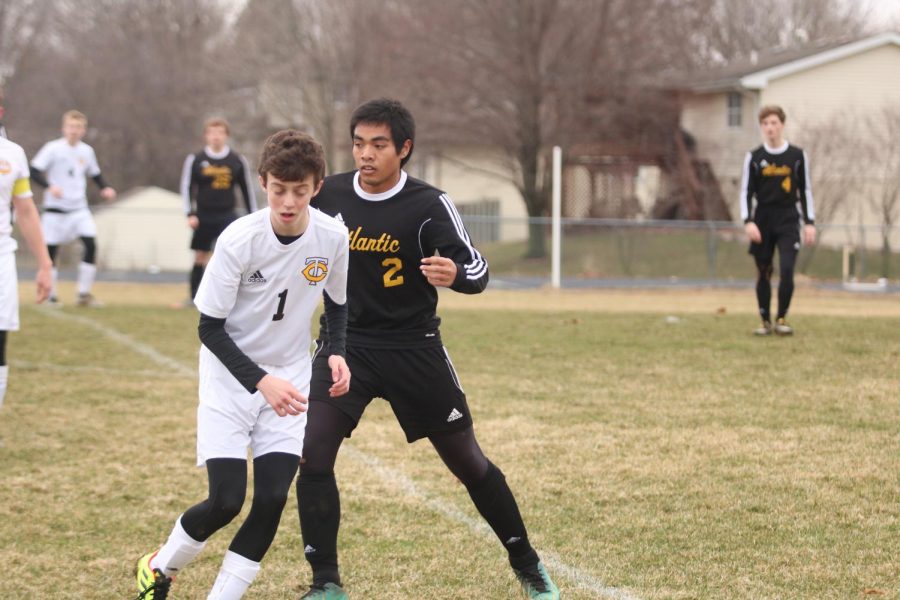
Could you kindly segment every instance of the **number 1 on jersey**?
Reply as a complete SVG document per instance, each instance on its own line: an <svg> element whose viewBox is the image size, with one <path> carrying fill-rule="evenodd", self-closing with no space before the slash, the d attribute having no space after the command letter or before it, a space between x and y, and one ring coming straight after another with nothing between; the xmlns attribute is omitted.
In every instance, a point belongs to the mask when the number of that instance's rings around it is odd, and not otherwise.
<svg viewBox="0 0 900 600"><path fill-rule="evenodd" d="M281 321L284 317L284 309L288 292L288 288L278 294L279 301L276 313L273 315L272 320L275 321Z"/></svg>

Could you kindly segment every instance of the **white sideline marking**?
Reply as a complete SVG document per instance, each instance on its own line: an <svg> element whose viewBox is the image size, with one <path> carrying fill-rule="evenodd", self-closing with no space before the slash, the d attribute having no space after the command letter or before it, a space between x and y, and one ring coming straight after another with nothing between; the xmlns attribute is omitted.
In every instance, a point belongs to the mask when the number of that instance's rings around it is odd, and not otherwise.
<svg viewBox="0 0 900 600"><path fill-rule="evenodd" d="M390 468L374 457L345 442L342 449L352 459L366 465L382 479L401 489L405 495L415 497L436 512L465 525L475 533L494 539L494 533L484 521L472 518L442 501L431 497L419 490L414 481L400 471ZM638 597L623 589L608 586L590 574L564 563L554 552L540 551L542 559L552 574L560 574L574 583L580 588L613 600L639 600Z"/></svg>
<svg viewBox="0 0 900 600"><path fill-rule="evenodd" d="M185 366L178 361L162 354L151 347L138 341L127 335L88 318L63 312L53 308L38 307L42 314L53 318L75 322L84 326L91 328L112 340L116 341L145 356L158 364L167 368L178 375L189 376L194 376L196 371Z"/></svg>
<svg viewBox="0 0 900 600"><path fill-rule="evenodd" d="M439 499L432 498L419 490L414 481L398 470L388 467L375 457L355 448L349 444L343 444L343 451L353 459L370 467L384 480L403 489L406 495L413 496L421 500L432 510L466 526L475 533L493 539L495 534L484 521L474 519ZM68 314L57 310L43 307L38 309L51 317L73 321L96 330L109 338L137 351L153 361L182 375L193 377L195 372L177 361L134 339L127 335L85 317ZM608 586L590 574L564 563L554 552L541 551L542 559L554 574L558 573L567 578L580 588L613 600L640 600L640 598L623 589Z"/></svg>

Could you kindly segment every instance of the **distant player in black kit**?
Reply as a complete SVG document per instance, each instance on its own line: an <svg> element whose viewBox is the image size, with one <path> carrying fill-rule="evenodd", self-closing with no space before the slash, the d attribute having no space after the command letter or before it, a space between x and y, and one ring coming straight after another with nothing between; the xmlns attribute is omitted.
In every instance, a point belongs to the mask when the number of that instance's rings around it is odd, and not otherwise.
<svg viewBox="0 0 900 600"><path fill-rule="evenodd" d="M206 120L204 128L205 148L196 154L189 154L185 161L181 181L181 192L189 225L194 231L190 248L195 251L194 263L190 276L191 300L195 296L216 239L228 225L237 218L235 188L239 186L248 214L256 211L257 207L251 179L252 174L244 157L232 150L227 144L230 131L228 122L220 117Z"/></svg>
<svg viewBox="0 0 900 600"><path fill-rule="evenodd" d="M788 143L783 137L785 114L779 106L765 106L759 113L760 128L765 140L763 144L746 155L743 171L740 206L746 232L751 242L749 251L754 257L758 272L756 292L762 324L754 333L758 335L792 335L793 329L785 321L794 289L793 275L796 259L800 246L800 222L802 217L803 244L814 244L816 237L815 218L808 157L802 149ZM774 327L770 315L771 286L774 252L777 246L779 254L780 278L778 292L778 310Z"/></svg>
<svg viewBox="0 0 900 600"><path fill-rule="evenodd" d="M443 192L401 170L413 152L415 127L411 113L396 100L379 99L362 104L352 115L350 127L356 171L327 177L312 205L346 224L350 233L350 259L348 289L347 363L353 375L349 393L339 398L330 398L331 374L327 367L329 332L323 323L312 375L306 438L297 489L304 553L313 570L313 583L305 599L338 600L349 598L341 586L337 556L340 504L334 469L337 453L344 438L350 436L370 401L377 396L388 400L409 442L427 437L448 468L466 487L473 502L508 551L510 563L529 598L558 599L560 594L531 545L515 499L501 471L486 458L476 440L465 394L441 339L436 311L438 286L469 294L482 292L488 281L488 264L473 245L450 198Z"/></svg>

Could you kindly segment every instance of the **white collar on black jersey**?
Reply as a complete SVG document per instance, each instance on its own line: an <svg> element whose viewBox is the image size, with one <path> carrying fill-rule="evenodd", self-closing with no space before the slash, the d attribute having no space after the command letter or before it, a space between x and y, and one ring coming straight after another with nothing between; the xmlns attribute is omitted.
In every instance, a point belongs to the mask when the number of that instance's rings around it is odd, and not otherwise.
<svg viewBox="0 0 900 600"><path fill-rule="evenodd" d="M209 157L215 159L223 159L228 155L230 151L230 147L226 144L221 151L217 153L212 150L208 145L204 149L205 154Z"/></svg>
<svg viewBox="0 0 900 600"><path fill-rule="evenodd" d="M780 154L784 152L788 149L789 142L785 140L782 145L776 148L773 148L764 143L764 149L770 154Z"/></svg>
<svg viewBox="0 0 900 600"><path fill-rule="evenodd" d="M384 192L376 194L372 194L364 191L359 184L359 170L354 174L353 183L354 189L358 196L366 200L375 201L382 201L391 198L402 190L407 180L407 173L401 169L400 174L400 178L397 184L390 189Z"/></svg>

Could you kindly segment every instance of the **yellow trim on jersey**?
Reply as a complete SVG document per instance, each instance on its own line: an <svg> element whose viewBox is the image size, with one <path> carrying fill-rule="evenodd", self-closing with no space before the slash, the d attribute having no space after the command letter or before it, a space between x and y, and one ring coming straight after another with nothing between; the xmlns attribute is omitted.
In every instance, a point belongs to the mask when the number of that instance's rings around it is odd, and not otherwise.
<svg viewBox="0 0 900 600"><path fill-rule="evenodd" d="M21 178L15 181L12 191L12 197L31 197L33 194L30 185L30 179L26 177L27 178Z"/></svg>

